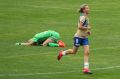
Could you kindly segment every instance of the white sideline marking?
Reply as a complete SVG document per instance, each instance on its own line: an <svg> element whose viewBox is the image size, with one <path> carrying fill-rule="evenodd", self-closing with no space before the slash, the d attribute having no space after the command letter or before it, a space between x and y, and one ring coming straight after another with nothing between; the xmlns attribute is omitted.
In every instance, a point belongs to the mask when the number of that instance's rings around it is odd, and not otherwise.
<svg viewBox="0 0 120 79"><path fill-rule="evenodd" d="M51 52L50 54L46 53L41 53L37 54L32 54L22 55L10 56L0 57L1 58L10 58L23 57L28 56L41 55L51 55ZM113 46L115 47L111 46L113 47L105 47L97 48L89 49L94 51L98 50L109 49L113 49L120 48L120 46Z"/></svg>
<svg viewBox="0 0 120 79"><path fill-rule="evenodd" d="M109 69L120 68L120 66L110 66L112 67L101 68L91 69L94 70L104 70Z"/></svg>
<svg viewBox="0 0 120 79"><path fill-rule="evenodd" d="M1 58L12 58L21 57L32 56L36 55L34 56L39 55L48 55L48 53L42 53L38 54L32 54L20 55L10 56L0 57Z"/></svg>
<svg viewBox="0 0 120 79"><path fill-rule="evenodd" d="M72 71L67 71L63 72L65 71L61 72L52 72L40 73L32 73L20 74L5 74L7 75L3 74L0 74L0 77L11 76L11 77L16 76L26 76L39 75L48 75L61 74L68 73L77 72L81 72L78 70L74 70ZM108 70L109 69L120 68L120 66L113 66L109 67L101 68L91 69L94 70Z"/></svg>
<svg viewBox="0 0 120 79"><path fill-rule="evenodd" d="M96 50L107 49L113 49L120 48L120 46L113 46L109 47L106 47L94 48L90 50Z"/></svg>

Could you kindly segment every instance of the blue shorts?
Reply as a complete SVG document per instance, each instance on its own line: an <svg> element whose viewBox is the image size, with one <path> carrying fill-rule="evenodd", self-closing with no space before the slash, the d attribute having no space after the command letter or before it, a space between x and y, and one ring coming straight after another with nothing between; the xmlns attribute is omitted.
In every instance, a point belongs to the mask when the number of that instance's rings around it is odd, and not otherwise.
<svg viewBox="0 0 120 79"><path fill-rule="evenodd" d="M84 46L85 45L89 45L89 41L88 38L84 38L74 37L74 46L79 47L80 45Z"/></svg>

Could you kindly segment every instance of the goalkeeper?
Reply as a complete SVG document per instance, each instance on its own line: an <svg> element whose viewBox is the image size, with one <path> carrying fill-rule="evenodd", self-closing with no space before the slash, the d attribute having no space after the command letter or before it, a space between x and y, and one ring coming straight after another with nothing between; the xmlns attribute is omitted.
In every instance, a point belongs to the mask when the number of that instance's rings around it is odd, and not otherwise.
<svg viewBox="0 0 120 79"><path fill-rule="evenodd" d="M65 47L65 43L60 40L60 34L58 32L50 30L46 31L43 32L39 33L38 33L32 38L26 42L24 43L19 43L21 42L16 43L16 45L20 45L31 46L39 46L37 45L42 46L56 47Z"/></svg>

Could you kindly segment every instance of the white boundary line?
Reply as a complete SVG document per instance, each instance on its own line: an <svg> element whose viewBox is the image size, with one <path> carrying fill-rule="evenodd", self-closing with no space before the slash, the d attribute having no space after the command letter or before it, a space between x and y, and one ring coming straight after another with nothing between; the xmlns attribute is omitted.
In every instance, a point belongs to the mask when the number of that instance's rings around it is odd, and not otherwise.
<svg viewBox="0 0 120 79"><path fill-rule="evenodd" d="M38 73L32 73L18 74L0 74L0 78L1 77L11 76L9 77L17 76L27 76L40 75L51 75L62 74L76 72L81 72L78 70L72 70L74 71L70 71L56 72L52 72ZM106 70L118 68L119 70L120 66L112 66L110 67L100 68L92 69L93 71L102 70Z"/></svg>
<svg viewBox="0 0 120 79"><path fill-rule="evenodd" d="M108 46L110 47L106 47L94 48L90 50L97 50L108 49L113 49L120 48L120 46Z"/></svg>
<svg viewBox="0 0 120 79"><path fill-rule="evenodd" d="M37 54L32 54L22 55L10 56L0 57L1 58L10 58L23 57L30 56L43 55L51 55L51 52L50 54L46 53L41 53ZM110 46L112 47L107 47L95 48L91 49L91 51L101 50L106 49L115 49L120 48L120 46Z"/></svg>
<svg viewBox="0 0 120 79"><path fill-rule="evenodd" d="M94 70L105 70L109 69L120 68L120 66L110 66L112 67L101 68L91 69Z"/></svg>

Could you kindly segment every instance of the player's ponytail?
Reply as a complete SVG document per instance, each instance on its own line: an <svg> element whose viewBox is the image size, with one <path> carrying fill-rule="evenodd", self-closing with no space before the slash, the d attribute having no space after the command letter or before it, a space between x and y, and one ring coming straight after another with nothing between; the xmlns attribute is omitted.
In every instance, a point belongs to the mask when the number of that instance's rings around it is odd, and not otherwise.
<svg viewBox="0 0 120 79"><path fill-rule="evenodd" d="M81 5L79 10L78 11L79 13L83 13L83 9L84 10L86 6L89 6L86 4L82 4L84 5Z"/></svg>

